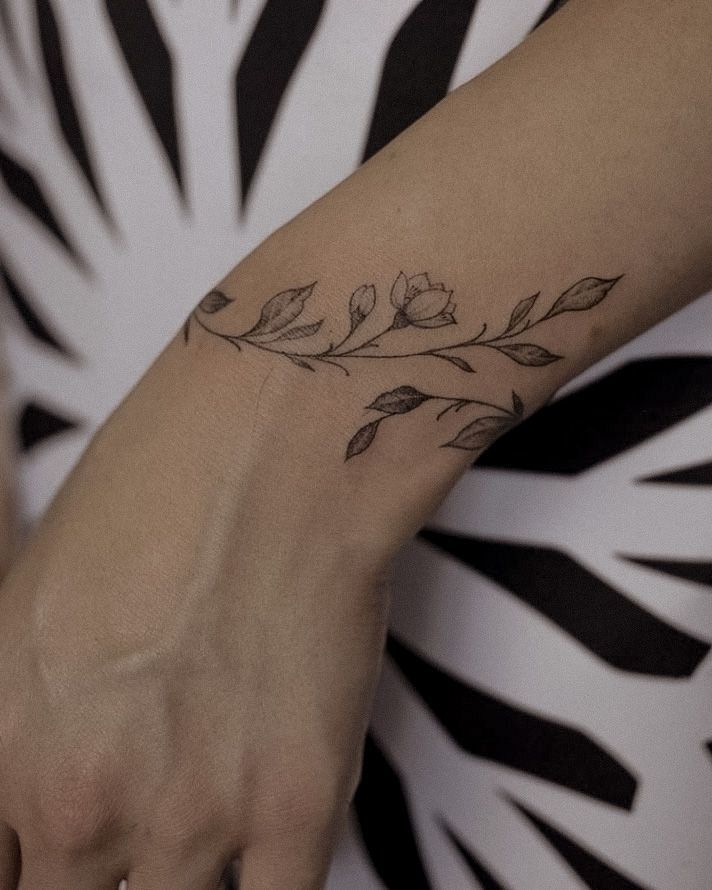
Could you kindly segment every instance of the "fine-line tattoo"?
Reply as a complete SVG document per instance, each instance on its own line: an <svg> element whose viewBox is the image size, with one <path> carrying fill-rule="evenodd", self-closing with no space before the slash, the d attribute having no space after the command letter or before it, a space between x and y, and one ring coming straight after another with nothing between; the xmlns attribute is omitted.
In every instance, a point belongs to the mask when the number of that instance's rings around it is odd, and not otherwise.
<svg viewBox="0 0 712 890"><path fill-rule="evenodd" d="M238 349L249 347L279 355L305 370L315 371L318 363L334 366L349 376L348 364L355 360L432 358L447 362L464 373L476 373L470 362L453 350L484 348L495 350L521 365L544 366L563 358L536 344L519 339L524 332L564 312L587 310L601 302L623 275L612 278L584 277L564 291L544 314L535 321L530 317L541 291L519 301L512 310L507 326L498 334L487 336L486 321L475 336L437 347L404 352L392 352L393 334L408 328L437 328L457 324L453 292L440 283L431 283L427 272L408 277L400 271L391 288L390 301L394 310L390 323L378 333L365 339L359 338L361 326L375 308L378 299L374 284L363 284L352 293L349 303L349 330L342 339L320 350L294 352L293 343L317 335L325 319L310 323L296 324L317 282L280 292L266 302L256 323L243 333L229 334L215 330L204 320L235 301L220 290L211 290L187 318L183 328L184 342L188 343L192 322ZM440 446L474 451L484 450L525 416L521 398L512 390L512 409L472 398L424 393L410 385L403 385L377 396L366 408L382 415L361 427L348 442L344 459L348 460L369 448L381 423L388 418L405 414L427 402L441 401L447 404L435 417L439 421L446 413L474 407L487 408L499 413L478 416Z"/></svg>

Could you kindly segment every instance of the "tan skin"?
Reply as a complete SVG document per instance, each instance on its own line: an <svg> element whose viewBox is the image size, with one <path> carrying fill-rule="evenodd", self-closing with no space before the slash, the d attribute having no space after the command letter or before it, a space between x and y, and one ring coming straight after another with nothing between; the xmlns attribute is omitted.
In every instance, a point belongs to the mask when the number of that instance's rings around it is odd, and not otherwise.
<svg viewBox="0 0 712 890"><path fill-rule="evenodd" d="M322 885L359 774L361 750L384 640L389 562L481 451L439 446L481 411L474 405L436 419L435 401L385 419L370 447L345 462L344 449L358 428L380 413L364 406L401 386L508 406L515 390L529 416L578 372L712 287L712 85L708 61L712 8L706 1L574 0L489 71L455 91L341 184L272 235L218 284L229 301L215 313L196 309L187 344L180 331L99 431L0 589L0 890L113 890L127 876L131 890L216 888L226 863L240 857L242 890L318 890ZM381 361L351 358L350 375L322 363L312 372L268 350L245 345L239 350L222 336L248 331L273 295L317 281L298 323L324 322L299 348L314 353L346 333L351 293L372 282L385 320L397 310L388 298L401 269L408 277L424 272L453 292L457 324L396 327L385 342L397 357ZM492 346L454 352L477 367L475 375L420 352L476 335L486 321L489 333L504 329L517 302L540 291L532 318L543 315L566 288L587 277L617 281L603 299L540 323L529 339L560 359L542 365L522 364Z"/></svg>

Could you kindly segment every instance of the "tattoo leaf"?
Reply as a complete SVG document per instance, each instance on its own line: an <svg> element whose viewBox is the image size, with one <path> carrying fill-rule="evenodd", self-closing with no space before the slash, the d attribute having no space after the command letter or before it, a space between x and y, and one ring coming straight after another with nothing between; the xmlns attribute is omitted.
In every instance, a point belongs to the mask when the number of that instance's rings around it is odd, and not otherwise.
<svg viewBox="0 0 712 890"><path fill-rule="evenodd" d="M552 353L535 344L525 343L511 343L509 344L494 344L494 348L505 354L521 365L539 366L546 365L563 357Z"/></svg>
<svg viewBox="0 0 712 890"><path fill-rule="evenodd" d="M265 303L262 309L260 317L255 326L246 333L251 335L273 333L285 327L297 317L302 311L306 300L311 294L316 282L304 287L285 290L277 294Z"/></svg>
<svg viewBox="0 0 712 890"><path fill-rule="evenodd" d="M514 329L516 325L526 317L531 310L540 292L537 293L520 301L513 310L507 327L504 333L506 334Z"/></svg>
<svg viewBox="0 0 712 890"><path fill-rule="evenodd" d="M189 315L184 323L182 330L185 344L187 344L189 339L189 335L190 323L192 315Z"/></svg>
<svg viewBox="0 0 712 890"><path fill-rule="evenodd" d="M410 386L401 386L393 390L385 392L379 395L367 408L378 410L390 415L407 413L420 405L431 397Z"/></svg>
<svg viewBox="0 0 712 890"><path fill-rule="evenodd" d="M234 300L228 297L225 293L217 289L213 289L199 302L199 307L203 312L211 314L216 312L222 309Z"/></svg>
<svg viewBox="0 0 712 890"><path fill-rule="evenodd" d="M285 353L280 353L289 359L296 365L302 368L307 369L311 371L315 371L314 367L306 361L298 356L293 354Z"/></svg>
<svg viewBox="0 0 712 890"><path fill-rule="evenodd" d="M315 323L292 328L283 332L277 339L282 340L288 340L301 338L313 335L315 333L319 330L323 322L323 319Z"/></svg>
<svg viewBox="0 0 712 890"><path fill-rule="evenodd" d="M455 356L446 355L442 353L435 352L430 354L450 362L465 372L474 373L475 372L468 362L459 357Z"/></svg>
<svg viewBox="0 0 712 890"><path fill-rule="evenodd" d="M609 292L612 288L623 276L619 276L611 279L592 277L583 278L564 292L547 312L544 318L550 318L563 312L589 309L599 303Z"/></svg>
<svg viewBox="0 0 712 890"><path fill-rule="evenodd" d="M379 424L382 419L371 422L358 430L348 443L345 460L347 460L366 450L371 444L375 436Z"/></svg>
<svg viewBox="0 0 712 890"><path fill-rule="evenodd" d="M503 433L512 426L511 418L504 416L484 416L477 419L466 426L451 440L441 447L451 447L466 450L476 450L486 448L491 444Z"/></svg>
<svg viewBox="0 0 712 890"><path fill-rule="evenodd" d="M349 309L351 324L351 333L355 330L371 312L375 306L376 294L374 285L366 285L364 284L355 290L350 298Z"/></svg>
<svg viewBox="0 0 712 890"><path fill-rule="evenodd" d="M516 414L520 416L523 415L524 409L523 403L521 399L518 394L514 391L512 391L512 395L513 409Z"/></svg>

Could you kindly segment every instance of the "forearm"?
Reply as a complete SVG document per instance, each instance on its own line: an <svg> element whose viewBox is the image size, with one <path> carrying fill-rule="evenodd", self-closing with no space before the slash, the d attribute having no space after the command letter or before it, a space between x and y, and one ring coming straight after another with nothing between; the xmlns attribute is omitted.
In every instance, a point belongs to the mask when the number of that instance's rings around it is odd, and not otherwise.
<svg viewBox="0 0 712 890"><path fill-rule="evenodd" d="M187 513L214 524L221 513L226 537L239 528L242 552L264 553L263 572L284 556L295 579L306 542L330 562L333 548L348 565L384 561L420 524L482 448L549 399L560 386L593 362L712 286L712 90L708 57L712 12L705 2L660 3L573 1L499 63L449 96L355 173L264 242L215 287L232 302L199 308L109 423L103 440L115 463L126 459L125 476L150 479L161 464L166 476L155 481L157 516L184 500ZM315 283L308 296L292 302L302 312L280 328L285 316L250 334L264 307L275 294ZM388 297L401 270L408 278L424 272L454 295L447 306L438 297L408 304L409 292ZM591 288L556 304L563 293L586 279ZM283 339L285 333L311 324L320 326L306 336ZM344 342L352 323L351 308L366 316ZM514 308L527 314L506 334ZM437 308L442 317L437 327L423 327ZM351 294L364 284L375 288L362 293L350 306ZM137 463L136 439L145 443ZM315 552L303 560L313 571Z"/></svg>

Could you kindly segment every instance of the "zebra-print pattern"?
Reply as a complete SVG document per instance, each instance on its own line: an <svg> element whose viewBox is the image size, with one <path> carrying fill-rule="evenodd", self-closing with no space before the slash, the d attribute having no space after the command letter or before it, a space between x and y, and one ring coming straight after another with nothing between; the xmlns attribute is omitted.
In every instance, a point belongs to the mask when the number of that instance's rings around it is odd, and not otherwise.
<svg viewBox="0 0 712 890"><path fill-rule="evenodd" d="M712 431L712 306L706 297L589 370L484 454L399 562L392 630L351 824L331 877L334 889L534 890L703 889L710 885L712 728L709 718L712 565L709 534L712 464L706 444ZM270 231L374 153L462 81L505 52L560 9L562 0L366 0L356 8L345 0L212 0L208 5L171 0L0 0L0 278L8 312L4 335L15 375L13 390L29 517L37 517L90 436L205 288ZM146 324L136 305L139 300L155 309Z"/></svg>

